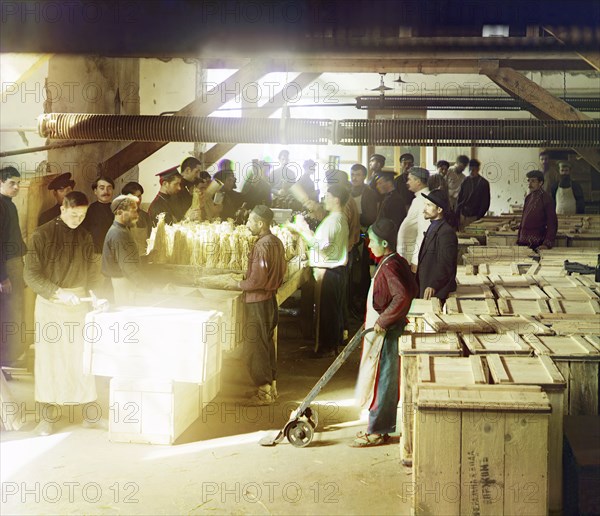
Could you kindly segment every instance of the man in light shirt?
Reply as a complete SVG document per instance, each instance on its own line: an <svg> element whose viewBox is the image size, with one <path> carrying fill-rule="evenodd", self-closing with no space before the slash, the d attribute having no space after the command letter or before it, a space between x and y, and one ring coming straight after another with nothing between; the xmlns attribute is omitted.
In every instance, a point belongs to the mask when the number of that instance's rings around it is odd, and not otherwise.
<svg viewBox="0 0 600 516"><path fill-rule="evenodd" d="M446 176L446 180L448 187L448 192L450 203L450 208L455 210L461 186L466 177L463 173L469 162L469 158L463 154L457 157L455 165L449 168Z"/></svg>
<svg viewBox="0 0 600 516"><path fill-rule="evenodd" d="M324 200L325 208L329 213L321 222L313 234L304 220L287 226L292 230L298 232L308 244L309 265L313 268L313 274L316 282L315 291L315 298L317 306L317 337L315 347L315 358L334 357L343 343L343 308L346 276L345 267L347 260L349 230L347 220L343 213L344 208L349 198L349 190L340 184L334 184L329 187Z"/></svg>
<svg viewBox="0 0 600 516"><path fill-rule="evenodd" d="M429 194L429 188L426 186L429 178L429 171L423 168L417 167L412 167L408 172L407 187L415 196L401 225L398 232L397 243L397 252L406 259L411 266L412 272L416 273L418 262L419 249L430 223L423 215L423 211L426 199L417 193Z"/></svg>

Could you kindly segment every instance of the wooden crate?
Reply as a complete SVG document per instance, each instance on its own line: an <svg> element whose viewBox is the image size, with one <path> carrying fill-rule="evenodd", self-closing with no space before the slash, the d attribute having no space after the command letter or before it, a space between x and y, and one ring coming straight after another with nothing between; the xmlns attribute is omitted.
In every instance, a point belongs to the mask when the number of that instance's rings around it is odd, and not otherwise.
<svg viewBox="0 0 600 516"><path fill-rule="evenodd" d="M423 317L427 326L436 332L461 332L465 333L472 332L492 332L493 330L489 324L481 319L479 316L461 313L462 314L438 314L426 313Z"/></svg>
<svg viewBox="0 0 600 516"><path fill-rule="evenodd" d="M442 309L440 301L438 298L433 298L429 300L415 298L412 302L408 314L410 316L421 316L427 312L436 313L442 313Z"/></svg>
<svg viewBox="0 0 600 516"><path fill-rule="evenodd" d="M483 285L458 285L456 291L450 293L449 298L470 299L486 299L488 298L493 299L494 296L489 286Z"/></svg>
<svg viewBox="0 0 600 516"><path fill-rule="evenodd" d="M533 354L534 350L522 336L514 332L500 334L496 333L484 334L477 334L473 333L467 334L462 334L461 337L469 353L475 355L500 354L528 356Z"/></svg>
<svg viewBox="0 0 600 516"><path fill-rule="evenodd" d="M578 286L572 287L566 287L544 286L544 290L550 299L559 299L576 301L587 300L598 300L598 296L588 288L582 285Z"/></svg>
<svg viewBox="0 0 600 516"><path fill-rule="evenodd" d="M197 384L176 382L165 380L121 378L112 378L110 382L110 400L109 439L114 442L122 442L160 444L173 444L180 435L199 417L201 404L199 387Z"/></svg>
<svg viewBox="0 0 600 516"><path fill-rule="evenodd" d="M549 328L532 317L531 316L517 315L491 316L482 315L479 318L491 326L496 333L500 333L515 332L522 335L532 334L539 335L548 335L554 333Z"/></svg>
<svg viewBox="0 0 600 516"><path fill-rule="evenodd" d="M418 358L418 386L424 383L431 384L453 386L458 386L480 384L484 384L488 383L488 374L485 365L480 356L458 357L453 357L426 355L420 355Z"/></svg>
<svg viewBox="0 0 600 516"><path fill-rule="evenodd" d="M525 287L537 284L536 278L531 275L512 275L490 274L489 279L493 285L501 285L505 287Z"/></svg>
<svg viewBox="0 0 600 516"><path fill-rule="evenodd" d="M489 231L486 236L486 246L517 246L517 241L518 234L516 231L502 232L497 232Z"/></svg>
<svg viewBox="0 0 600 516"><path fill-rule="evenodd" d="M449 298L444 306L446 313L450 314L463 313L469 313L477 315L481 314L498 315L499 312L494 299L469 299Z"/></svg>
<svg viewBox="0 0 600 516"><path fill-rule="evenodd" d="M578 277L566 275L566 271L563 271L565 275L558 276L554 276L536 275L535 279L536 279L539 286L544 287L548 286L559 287L575 287L580 286L583 284L579 281Z"/></svg>
<svg viewBox="0 0 600 516"><path fill-rule="evenodd" d="M598 315L594 314L576 314L554 313L541 313L538 317L542 323L550 326L554 333L558 335L598 335L599 331Z"/></svg>
<svg viewBox="0 0 600 516"><path fill-rule="evenodd" d="M541 313L545 313L549 311L548 301L539 299L533 300L526 300L514 299L498 298L497 303L500 315L505 315L520 314L528 316L536 316Z"/></svg>
<svg viewBox="0 0 600 516"><path fill-rule="evenodd" d="M600 314L600 305L599 301L595 299L581 300L555 299L550 299L549 302L550 309L552 313L579 314Z"/></svg>
<svg viewBox="0 0 600 516"><path fill-rule="evenodd" d="M415 515L440 515L479 514L483 515L516 514L538 515L547 514L548 446L548 422L550 407L547 395L536 386L488 386L484 385L456 387L430 386L423 385L418 388L416 401L413 506Z"/></svg>
<svg viewBox="0 0 600 516"><path fill-rule="evenodd" d="M550 297L536 285L532 285L519 287L499 285L495 285L494 288L498 298L515 299L527 300L528 299L547 299Z"/></svg>
<svg viewBox="0 0 600 516"><path fill-rule="evenodd" d="M457 285L462 286L484 286L492 284L487 276L483 274L468 274L466 270L462 273L457 272L456 279Z"/></svg>
<svg viewBox="0 0 600 516"><path fill-rule="evenodd" d="M599 415L600 343L600 339L597 335L547 336L537 336L529 335L527 340L535 350L537 356L548 356L552 358L566 381L567 385L564 402L564 415Z"/></svg>
<svg viewBox="0 0 600 516"><path fill-rule="evenodd" d="M399 353L401 358L400 381L400 399L398 407L397 428L401 430L400 448L402 464L412 466L412 458L414 419L414 394L417 381L418 363L418 357L424 354L439 356L460 356L462 352L460 341L456 333L434 333L422 334L402 335L399 341Z"/></svg>
<svg viewBox="0 0 600 516"><path fill-rule="evenodd" d="M86 317L86 328L84 346L84 372L101 376L160 379L201 384L221 370L221 351L220 342L221 318L219 312L155 307L121 308L112 312L91 312Z"/></svg>
<svg viewBox="0 0 600 516"><path fill-rule="evenodd" d="M490 354L486 358L493 383L503 385L540 385L547 394L552 410L549 420L548 433L548 443L549 497L548 504L550 513L560 514L562 510L562 460L563 438L563 410L566 382L558 369L547 355L536 357L527 357L503 356L495 354Z"/></svg>

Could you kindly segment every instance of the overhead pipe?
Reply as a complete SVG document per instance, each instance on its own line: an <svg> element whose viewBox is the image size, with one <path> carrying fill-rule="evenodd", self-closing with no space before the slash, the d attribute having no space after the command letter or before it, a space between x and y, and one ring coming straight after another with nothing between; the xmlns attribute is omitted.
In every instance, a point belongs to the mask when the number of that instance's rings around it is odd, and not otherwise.
<svg viewBox="0 0 600 516"><path fill-rule="evenodd" d="M44 137L56 139L181 142L304 144L325 145L330 144L353 145L417 145L525 147L546 147L551 148L570 147L581 148L600 148L600 120L570 121L551 121L532 119L511 119L507 120L487 119L448 120L418 119L377 120L351 119L335 121L323 119L274 119L203 117L169 117L134 115L77 114L51 113L40 116L38 120L39 134Z"/></svg>

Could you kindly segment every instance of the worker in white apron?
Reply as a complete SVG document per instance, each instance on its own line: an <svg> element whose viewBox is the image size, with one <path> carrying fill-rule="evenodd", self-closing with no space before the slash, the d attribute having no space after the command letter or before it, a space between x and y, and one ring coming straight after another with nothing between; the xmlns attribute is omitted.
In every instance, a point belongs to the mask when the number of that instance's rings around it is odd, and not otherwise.
<svg viewBox="0 0 600 516"><path fill-rule="evenodd" d="M359 432L350 445L354 447L367 447L385 444L389 439L389 434L396 432L396 416L399 397L399 365L398 340L404 329L408 312L413 299L418 293L418 288L408 262L395 252L397 230L394 222L388 219L380 219L368 229L369 247L374 256L381 259L371 283L367 299L366 328L373 327L375 331L365 335L356 392L357 404L369 410L367 432Z"/></svg>
<svg viewBox="0 0 600 516"><path fill-rule="evenodd" d="M585 201L582 188L578 182L571 180L571 164L565 160L559 163L559 180L551 188L550 192L554 199L556 206L556 211L557 215L572 215L585 213Z"/></svg>
<svg viewBox="0 0 600 516"><path fill-rule="evenodd" d="M53 433L55 424L63 416L71 422L75 415L83 417L84 423L100 422L100 407L95 403L96 397L95 377L84 373L83 357L85 328L85 315L93 308L87 303L82 301L82 297L87 297L89 290L95 290L103 283L91 236L81 225L87 211L88 203L87 197L82 192L71 192L66 195L61 208L61 215L52 222L39 227L32 235L30 247L25 259L24 279L28 286L37 294L35 306L36 339L35 346L35 404L40 410L36 412L38 423L35 431L42 436ZM84 405L75 412L75 405Z"/></svg>

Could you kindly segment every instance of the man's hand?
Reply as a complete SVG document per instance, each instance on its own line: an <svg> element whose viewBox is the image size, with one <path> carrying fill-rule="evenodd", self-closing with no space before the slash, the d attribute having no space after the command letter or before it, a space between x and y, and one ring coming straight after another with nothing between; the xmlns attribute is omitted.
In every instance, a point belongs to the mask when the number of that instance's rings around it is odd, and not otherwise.
<svg viewBox="0 0 600 516"><path fill-rule="evenodd" d="M374 328L374 332L379 334L381 333L385 333L386 330L377 323L375 323L373 327Z"/></svg>
<svg viewBox="0 0 600 516"><path fill-rule="evenodd" d="M60 303L72 305L79 305L81 302L79 297L73 293L64 290L60 288L56 291L55 296Z"/></svg>
<svg viewBox="0 0 600 516"><path fill-rule="evenodd" d="M428 287L424 290L423 299L428 300L435 296L435 291L432 287Z"/></svg>
<svg viewBox="0 0 600 516"><path fill-rule="evenodd" d="M411 267L411 270L415 275L417 271L417 267L419 267L415 264L411 264L410 269Z"/></svg>
<svg viewBox="0 0 600 516"><path fill-rule="evenodd" d="M0 283L0 293L5 294L11 294L12 292L12 286L11 282L9 278L7 278L7 279L1 282Z"/></svg>

